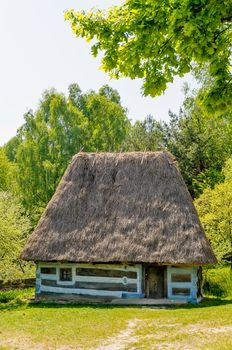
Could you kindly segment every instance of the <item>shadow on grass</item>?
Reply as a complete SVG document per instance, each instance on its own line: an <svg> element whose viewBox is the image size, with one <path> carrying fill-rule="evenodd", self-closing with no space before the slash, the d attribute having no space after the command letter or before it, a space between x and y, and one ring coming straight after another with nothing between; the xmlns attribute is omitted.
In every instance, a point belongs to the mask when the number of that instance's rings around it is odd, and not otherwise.
<svg viewBox="0 0 232 350"><path fill-rule="evenodd" d="M80 303L65 302L39 301L14 300L8 303L0 303L0 310L15 310L20 308L35 309L49 309L53 308L58 309L71 308L80 309L84 308L97 309L116 309L131 308L142 309L140 308L155 309L177 310L186 309L196 309L223 306L232 304L232 299L225 299L215 298L206 298L198 304L166 305L129 305L131 304L125 305L116 305L96 303L97 304L84 302Z"/></svg>

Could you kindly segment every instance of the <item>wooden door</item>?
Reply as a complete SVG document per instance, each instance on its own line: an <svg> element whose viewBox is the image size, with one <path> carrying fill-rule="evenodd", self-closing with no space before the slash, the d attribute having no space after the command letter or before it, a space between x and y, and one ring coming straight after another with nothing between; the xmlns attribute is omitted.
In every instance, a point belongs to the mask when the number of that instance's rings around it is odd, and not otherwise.
<svg viewBox="0 0 232 350"><path fill-rule="evenodd" d="M164 298L164 267L157 267L151 266L153 267L147 267L146 269L145 276L146 296L148 298L153 298L155 299Z"/></svg>

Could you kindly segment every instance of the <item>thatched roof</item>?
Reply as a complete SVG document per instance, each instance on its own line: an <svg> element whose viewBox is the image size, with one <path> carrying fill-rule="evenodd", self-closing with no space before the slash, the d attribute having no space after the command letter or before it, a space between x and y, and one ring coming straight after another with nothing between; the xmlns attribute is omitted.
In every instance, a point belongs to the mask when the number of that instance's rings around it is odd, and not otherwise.
<svg viewBox="0 0 232 350"><path fill-rule="evenodd" d="M171 155L165 152L136 152L132 153L80 153L75 156L65 173L54 195L48 205L36 229L29 239L21 256L26 260L45 261L100 262L144 262L176 264L201 264L214 263L216 260L200 224L197 213L193 205L191 197Z"/></svg>

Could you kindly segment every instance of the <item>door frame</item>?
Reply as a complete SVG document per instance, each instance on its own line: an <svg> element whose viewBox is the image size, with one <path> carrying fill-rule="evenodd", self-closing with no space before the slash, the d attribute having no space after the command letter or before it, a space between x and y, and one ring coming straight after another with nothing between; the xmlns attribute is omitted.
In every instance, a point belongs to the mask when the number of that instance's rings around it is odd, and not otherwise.
<svg viewBox="0 0 232 350"><path fill-rule="evenodd" d="M144 290L145 298L160 299L167 298L167 266L163 265L150 264L146 264L144 267ZM156 269L163 270L163 275L161 274L162 277L160 283L163 284L161 288L162 288L162 296L155 298L154 296L150 296L151 292L149 286L149 270L153 270L151 269Z"/></svg>

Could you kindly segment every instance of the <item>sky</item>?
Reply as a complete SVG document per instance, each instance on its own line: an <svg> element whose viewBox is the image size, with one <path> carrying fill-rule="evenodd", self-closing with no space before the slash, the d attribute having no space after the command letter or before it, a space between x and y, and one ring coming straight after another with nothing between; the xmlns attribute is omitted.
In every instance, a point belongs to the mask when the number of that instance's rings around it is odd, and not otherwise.
<svg viewBox="0 0 232 350"><path fill-rule="evenodd" d="M131 121L142 120L150 113L158 120L168 120L168 109L177 113L183 101L182 88L184 81L194 84L190 77L183 79L178 78L170 85L165 94L157 98L143 97L141 91L141 81L128 79L110 80L107 74L99 70L100 60L92 57L90 51L90 45L83 40L75 38L68 23L64 20L63 15L64 10L72 8L86 10L94 7L103 9L113 5L120 5L123 0L19 0L0 0L0 146L6 142L15 135L17 130L24 122L23 116L29 108L34 110L38 107L39 101L44 90L53 87L62 92L67 93L68 85L74 82L78 83L84 93L90 89L97 90L104 84L108 84L119 91L123 106L128 109L128 116Z"/></svg>

